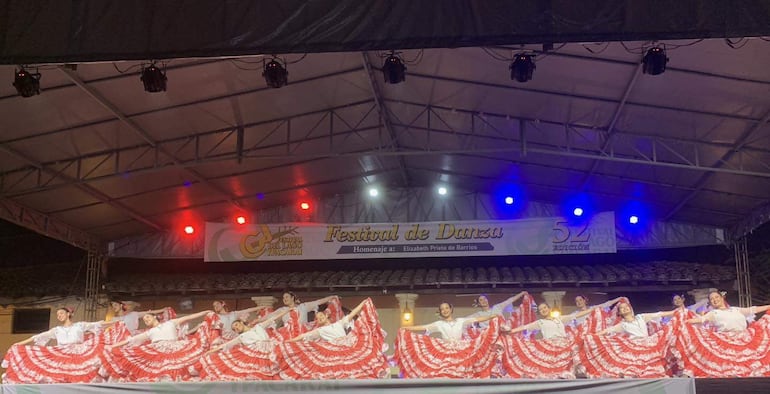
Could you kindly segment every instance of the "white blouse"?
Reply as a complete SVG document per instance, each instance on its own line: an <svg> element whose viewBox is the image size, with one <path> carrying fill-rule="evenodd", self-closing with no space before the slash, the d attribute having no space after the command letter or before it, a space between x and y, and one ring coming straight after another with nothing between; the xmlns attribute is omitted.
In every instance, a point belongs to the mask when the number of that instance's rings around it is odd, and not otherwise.
<svg viewBox="0 0 770 394"><path fill-rule="evenodd" d="M541 334L543 339L548 339L556 337L567 337L563 322L559 319L540 319L537 320Z"/></svg>
<svg viewBox="0 0 770 394"><path fill-rule="evenodd" d="M746 317L742 314L738 308L733 307L726 309L714 309L705 316L711 315L713 317L709 320L713 321L719 331L737 332L747 330L747 324Z"/></svg>
<svg viewBox="0 0 770 394"><path fill-rule="evenodd" d="M86 331L97 331L101 328L101 324L98 322L92 323L78 322L68 326L58 326L48 331L32 336L35 342L43 341L46 342L52 339L56 339L58 345L80 344L84 342L84 335Z"/></svg>
<svg viewBox="0 0 770 394"><path fill-rule="evenodd" d="M222 324L222 333L229 333L233 332L232 327L232 323L237 320L237 316L238 312L234 311L224 313L219 313L218 316Z"/></svg>
<svg viewBox="0 0 770 394"><path fill-rule="evenodd" d="M633 321L629 321L623 320L620 324L622 331L634 337L648 337L649 333L647 327L644 314L636 314Z"/></svg>
<svg viewBox="0 0 770 394"><path fill-rule="evenodd" d="M122 315L113 317L112 320L119 321L123 322L130 333L134 333L138 330L139 324L139 319L142 317L140 312L132 311Z"/></svg>
<svg viewBox="0 0 770 394"><path fill-rule="evenodd" d="M176 323L173 321L168 321L163 323L162 323L157 326L152 328L147 331L147 334L151 342L166 341L174 341L178 339L178 332Z"/></svg>
<svg viewBox="0 0 770 394"><path fill-rule="evenodd" d="M317 332L321 339L327 341L339 338L345 337L347 334L346 330L349 326L348 320L344 318L336 322L319 328Z"/></svg>
<svg viewBox="0 0 770 394"><path fill-rule="evenodd" d="M450 340L461 340L464 332L464 325L471 321L471 320L464 318L458 318L451 321L441 320L432 323L426 326L426 331L429 333L439 333L443 339Z"/></svg>
<svg viewBox="0 0 770 394"><path fill-rule="evenodd" d="M251 345L261 341L266 341L270 340L269 336L262 324L258 324L246 332L239 335L236 340L228 342L224 349L229 349L239 344L247 345Z"/></svg>
<svg viewBox="0 0 770 394"><path fill-rule="evenodd" d="M468 316L468 318L472 318L494 316L498 315L503 317L503 312L506 305L502 303L498 304L495 304L487 310L481 310L474 313ZM487 328L489 325L489 321L483 321L477 323L480 328Z"/></svg>

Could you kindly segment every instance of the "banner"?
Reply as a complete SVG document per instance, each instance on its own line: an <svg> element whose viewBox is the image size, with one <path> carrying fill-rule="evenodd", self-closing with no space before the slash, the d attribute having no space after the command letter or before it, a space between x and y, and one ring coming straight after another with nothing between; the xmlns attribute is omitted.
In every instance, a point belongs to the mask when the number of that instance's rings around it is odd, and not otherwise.
<svg viewBox="0 0 770 394"><path fill-rule="evenodd" d="M340 224L296 223L245 225L226 223L206 223L204 261L212 262L263 260L294 260L404 258L448 256L527 255L616 253L616 243L613 212L604 212L596 215L589 221L579 224L570 223L564 217L534 218L505 221L455 221L404 223L362 223Z"/></svg>

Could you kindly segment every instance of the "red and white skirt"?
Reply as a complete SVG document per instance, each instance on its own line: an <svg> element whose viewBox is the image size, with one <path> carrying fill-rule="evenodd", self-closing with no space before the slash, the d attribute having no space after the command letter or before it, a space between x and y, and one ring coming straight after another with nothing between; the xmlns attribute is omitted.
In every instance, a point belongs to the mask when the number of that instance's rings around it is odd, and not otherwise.
<svg viewBox="0 0 770 394"><path fill-rule="evenodd" d="M204 355L209 350L212 331L212 326L219 318L214 314L210 314L199 329L193 334L176 341L161 341L133 346L127 345L102 352L102 368L99 373L110 381L145 382L172 381L187 381L191 379L191 369Z"/></svg>
<svg viewBox="0 0 770 394"><path fill-rule="evenodd" d="M495 362L497 353L495 344L499 335L500 318L491 319L488 328L482 331L475 338L456 341L451 341L416 333L401 329L396 339L394 359L400 367L401 375L405 378L489 378Z"/></svg>
<svg viewBox="0 0 770 394"><path fill-rule="evenodd" d="M545 339L530 339L522 336L512 335L502 335L500 342L503 348L502 355L502 367L508 378L574 378L574 367L577 354L578 346L573 336Z"/></svg>
<svg viewBox="0 0 770 394"><path fill-rule="evenodd" d="M280 372L280 378L288 380L307 379L367 379L384 378L389 376L389 366L383 352L384 346L384 332L380 326L376 311L371 300L368 298L354 325L353 330L344 337L329 341L299 342L280 342L276 348Z"/></svg>
<svg viewBox="0 0 770 394"><path fill-rule="evenodd" d="M669 342L673 341L671 334L671 329L666 329L648 337L630 337L622 334L609 336L599 335L588 335L583 338L579 354L580 363L587 376L593 378L659 378L667 376L666 365L666 357L669 347Z"/></svg>
<svg viewBox="0 0 770 394"><path fill-rule="evenodd" d="M672 350L681 371L686 375L694 377L712 377L716 378L731 377L743 377L770 376L770 316L767 315L749 325L748 330L741 332L716 332L698 325L688 324L681 324L677 333L675 346Z"/></svg>
<svg viewBox="0 0 770 394"><path fill-rule="evenodd" d="M22 346L14 345L7 352L2 363L2 367L7 369L3 377L3 384L58 383L81 383L102 382L102 378L98 373L101 363L100 359L103 352L105 344L111 344L122 340L128 337L129 333L121 321L99 334L86 333L86 340L81 344L75 344L55 346Z"/></svg>
<svg viewBox="0 0 770 394"><path fill-rule="evenodd" d="M278 379L279 367L275 354L276 342L271 341L261 341L248 345L238 345L230 349L206 355L194 367L201 379L212 381L270 380Z"/></svg>

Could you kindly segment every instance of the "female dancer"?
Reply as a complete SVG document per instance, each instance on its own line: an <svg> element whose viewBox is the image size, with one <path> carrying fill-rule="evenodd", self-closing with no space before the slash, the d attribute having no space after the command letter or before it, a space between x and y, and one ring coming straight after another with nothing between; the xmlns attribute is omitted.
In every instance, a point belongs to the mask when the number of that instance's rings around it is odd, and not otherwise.
<svg viewBox="0 0 770 394"><path fill-rule="evenodd" d="M132 301L113 301L110 303L113 315L109 321L122 321L132 336L139 332L139 320L146 314L160 314L168 311L169 307L162 308L157 310L137 311L134 310L141 305L139 303Z"/></svg>
<svg viewBox="0 0 770 394"><path fill-rule="evenodd" d="M452 305L444 301L439 307L440 320L426 325L404 327L399 330L394 358L398 363L405 378L445 377L454 378L485 378L490 376L495 360L495 352L492 348L498 337L501 318L493 314L486 316L454 319ZM463 339L464 326L477 322L491 321L489 325L479 336L472 339ZM412 331L424 331L428 333L439 333L441 337L435 338L425 335L416 335Z"/></svg>
<svg viewBox="0 0 770 394"><path fill-rule="evenodd" d="M625 300L618 303L618 314L621 319L620 323L605 329L594 335L587 335L583 337L582 348L579 353L581 366L585 368L588 377L611 377L660 378L667 375L667 357L669 349L669 340L673 339L670 328L650 336L646 324L654 319L673 316L677 311L662 312L641 314L635 314L630 304ZM623 333L627 335L604 336L609 333Z"/></svg>
<svg viewBox="0 0 770 394"><path fill-rule="evenodd" d="M105 371L100 372L113 380L137 382L174 381L182 381L189 380L190 374L188 367L192 366L209 348L211 326L218 324L218 317L209 310L160 323L156 315L146 314L143 318L144 323L150 328L142 334L135 335L106 348L103 362ZM194 335L184 336L180 340L180 325L206 315L205 324L201 325ZM151 343L143 343L149 339Z"/></svg>
<svg viewBox="0 0 770 394"><path fill-rule="evenodd" d="M490 307L488 297L483 294L478 296L475 303L481 310L474 313L468 316L470 318L483 317L493 315L498 315L502 316L505 308L512 305L515 302L529 293L523 291L501 302ZM480 328L486 328L489 323L485 321L477 323Z"/></svg>
<svg viewBox="0 0 770 394"><path fill-rule="evenodd" d="M612 313L607 309L619 302L623 298L619 297L595 306L588 306L589 298L584 295L577 295L575 298L575 302L576 310L569 315L571 318L573 328L581 329L587 333L593 333L601 329L605 326L605 321L612 318ZM597 310L597 312L601 312L601 316L582 313L588 310ZM584 326L584 323L588 320L589 324Z"/></svg>
<svg viewBox="0 0 770 394"><path fill-rule="evenodd" d="M577 342L574 334L567 334L564 323L587 315L604 305L597 306L569 315L551 316L551 306L546 303L542 303L538 305L539 320L511 329L510 334L514 334L526 331L538 331L543 339L535 340L515 335L505 335L501 337L503 348L502 364L504 370L509 377L518 378L574 378L574 359L576 355Z"/></svg>
<svg viewBox="0 0 770 394"><path fill-rule="evenodd" d="M239 335L225 344L212 348L195 367L202 379L216 381L259 380L269 380L276 379L279 369L275 356L275 351L276 342L269 337L266 328L273 324L275 320L280 318L290 310L286 309L282 314L276 315L269 319L265 318L259 320L254 327L249 327L243 320L236 320L231 323L231 330Z"/></svg>
<svg viewBox="0 0 770 394"><path fill-rule="evenodd" d="M747 318L770 309L770 305L757 306L746 308L728 307L721 293L714 291L709 294L709 303L712 310L704 315L686 320L677 333L675 350L681 369L685 375L697 377L731 377L770 376L770 318L767 314L750 325L747 324ZM713 329L702 328L697 325L708 323Z"/></svg>
<svg viewBox="0 0 770 394"><path fill-rule="evenodd" d="M222 327L222 337L228 341L236 338L238 334L231 329L232 323L236 320L248 321L248 314L252 312L256 312L267 307L263 306L258 306L237 311L230 311L225 301L221 300L213 301L212 305L214 313L218 314Z"/></svg>
<svg viewBox="0 0 770 394"><path fill-rule="evenodd" d="M2 363L2 367L8 369L3 377L3 383L82 383L97 382L101 380L98 374L101 354L105 341L125 338L128 334L124 327L113 331L116 336L98 335L102 328L113 323L104 321L91 323L82 322L72 323L73 312L71 308L64 307L57 310L56 315L60 325L12 345ZM52 338L57 340L57 346L45 346ZM35 346L25 346L33 342Z"/></svg>
<svg viewBox="0 0 770 394"><path fill-rule="evenodd" d="M308 332L299 335L286 342L279 343L277 348L281 379L370 379L387 377L389 372L387 360L383 353L385 347L384 338L385 334L380 325L376 310L368 297L347 315L333 323L325 311L316 314L316 328ZM351 328L350 332L346 334L346 328Z"/></svg>
<svg viewBox="0 0 770 394"><path fill-rule="evenodd" d="M277 314L283 312L284 308L292 310L288 314L282 315L283 327L277 331L278 335L285 340L291 339L307 331L312 328L312 324L308 324L307 316L309 311L317 311L319 306L328 302L328 309L331 316L335 320L342 317L341 307L338 296L330 296L313 301L307 302L300 302L299 298L292 292L288 291L283 294L282 300L285 306L272 313Z"/></svg>

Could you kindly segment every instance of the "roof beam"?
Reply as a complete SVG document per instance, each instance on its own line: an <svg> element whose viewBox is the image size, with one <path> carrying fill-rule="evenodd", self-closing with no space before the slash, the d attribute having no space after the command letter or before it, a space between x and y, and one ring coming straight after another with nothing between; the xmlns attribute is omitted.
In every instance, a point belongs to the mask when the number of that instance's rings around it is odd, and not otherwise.
<svg viewBox="0 0 770 394"><path fill-rule="evenodd" d="M720 169L745 145L752 135L764 126L770 119L770 110L768 110L759 123L756 124L750 127L741 134L736 140L731 150L729 150L716 162L712 168ZM694 184L694 189L677 204L672 210L668 212L664 219L667 220L674 216L679 210L700 192L713 175L713 172L709 172L700 176L698 180Z"/></svg>
<svg viewBox="0 0 770 394"><path fill-rule="evenodd" d="M766 172L729 168L724 168L718 165L706 166L694 163L662 161L655 157L622 155L615 153L609 153L598 150L578 149L561 145L546 144L527 141L526 154L535 153L564 157L577 158L634 164L661 167L685 169L706 172L715 172L766 178L770 178L770 171ZM522 147L511 143L511 141L501 138L493 138L502 144L508 142L508 146L502 146L494 148L474 148L468 149L458 148L454 149L432 150L425 147L409 150L403 149L399 152L370 152L370 154L411 156L412 155L451 155L467 153L489 154L498 153L522 153ZM409 127L413 129L445 134L449 136L466 134L433 128L395 124L397 126ZM647 137L649 143L656 144L657 138ZM494 137L474 135L478 138L492 138Z"/></svg>
<svg viewBox="0 0 770 394"><path fill-rule="evenodd" d="M362 62L367 73L369 85L373 95L373 98L383 125L390 138L390 145L392 149L398 151L400 148L397 133L393 131L389 110L384 104L379 86L375 79L372 66L370 62L368 52L361 52ZM404 158L400 156L397 158L400 175L402 179L403 187L410 187L410 180L407 172Z"/></svg>
<svg viewBox="0 0 770 394"><path fill-rule="evenodd" d="M122 176L160 171L170 166L184 167L195 166L237 158L239 153L236 148L229 151L219 150L215 153L209 154L204 153L176 163L166 161L153 154L149 162L145 162L142 167L135 167L134 163L124 161L121 168L118 158L132 155L141 157L154 149L148 143L98 152L48 163L41 163L32 167L36 171L31 173L27 167L16 170L0 173L0 176L11 179L11 175L20 175L21 177L34 176L44 168L55 175L43 184L38 181L33 187L15 190L12 185L6 189L0 188L0 196L11 197L52 190L78 183L85 183ZM327 116L333 114L335 110L357 106L371 106L372 100L368 99L334 107L330 109L311 111L297 115L244 124L244 129L271 124L280 124L295 117L314 116ZM200 139L221 134L233 135L232 129L228 128L197 133L182 137L177 137L156 142L156 147L195 144ZM296 137L279 143L268 144L260 142L240 152L245 160L253 159L260 150L301 142L327 138L325 136L308 138L304 138ZM83 162L99 160L99 164L84 175L79 175L63 182L56 183L52 181L64 172L60 167L85 168ZM116 161L109 173L90 176L107 158ZM379 124L375 126L355 128L335 135L343 136L364 131L370 131L380 128ZM316 159L334 156L334 152L326 152L310 157ZM269 158L279 158L274 155ZM285 158L281 153L280 158Z"/></svg>
<svg viewBox="0 0 770 394"><path fill-rule="evenodd" d="M642 70L642 66L640 62L635 68L633 73L625 89L621 99L617 105L612 118L605 132L604 141L602 142L601 151L605 151L610 144L615 132L615 128L632 89L634 86ZM582 192L585 190L591 178L597 169L600 162L596 160L594 160L588 173L584 176L579 188Z"/></svg>
<svg viewBox="0 0 770 394"><path fill-rule="evenodd" d="M31 158L7 146L0 145L0 150L12 155L28 163L43 172L53 176L61 178L100 201L113 207L144 224L158 231L162 230L161 226L149 220L131 208L113 199L95 188L85 184L77 182L77 180L47 167Z"/></svg>
<svg viewBox="0 0 770 394"><path fill-rule="evenodd" d="M16 224L50 238L60 241L87 251L99 251L102 246L102 241L98 238L87 232L79 229L61 221L47 214L39 212L9 199L5 198L0 198L0 218Z"/></svg>
<svg viewBox="0 0 770 394"><path fill-rule="evenodd" d="M238 209L242 208L240 204L235 201L230 194L216 185L208 181L199 173L193 169L181 165L181 161L174 156L174 154L158 145L151 135L134 121L126 116L113 104L93 88L89 86L73 71L62 66L58 69L63 73L74 83L97 102L105 108L130 129L144 140L152 147L156 148L156 152L160 153L170 158L174 166L182 168L188 172L194 179L200 182L220 195L229 203Z"/></svg>
<svg viewBox="0 0 770 394"><path fill-rule="evenodd" d="M129 114L124 114L125 117L129 119L160 112L188 107L223 100L227 100L237 97L251 94L272 89L261 85L260 87L214 96L176 104L169 105ZM83 128L101 125L114 122L121 121L117 117L112 116L107 118L73 125L32 135L9 139L0 141L0 144L4 144L24 141L32 139L54 135ZM305 83L355 72L362 70L362 67L353 67L329 73L291 81L291 85L294 86ZM96 80L82 81L84 86L100 80Z"/></svg>
<svg viewBox="0 0 770 394"><path fill-rule="evenodd" d="M411 78L421 78L468 85L510 90L516 90L555 96L559 96L578 99L616 104L619 100L605 97L556 91L527 87L515 86L508 84L503 84L471 80L459 78L418 73L408 73ZM760 119L723 112L717 112L653 104L630 101L626 101L626 105L653 109L666 110L699 115L706 115L721 118L739 120L754 123L760 122Z"/></svg>

